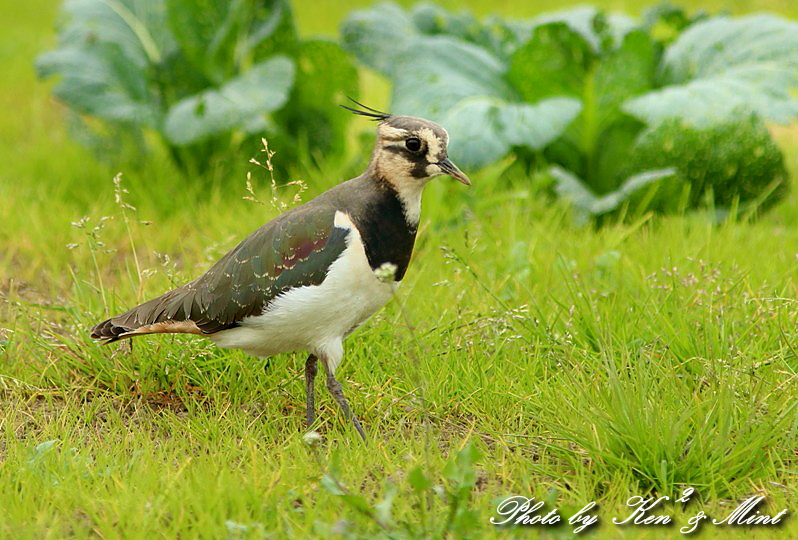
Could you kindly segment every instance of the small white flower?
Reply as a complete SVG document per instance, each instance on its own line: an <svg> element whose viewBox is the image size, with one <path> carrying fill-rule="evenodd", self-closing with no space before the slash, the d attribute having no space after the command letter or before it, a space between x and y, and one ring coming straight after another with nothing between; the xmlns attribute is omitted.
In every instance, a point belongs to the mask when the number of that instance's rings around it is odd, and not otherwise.
<svg viewBox="0 0 798 540"><path fill-rule="evenodd" d="M78 221L71 222L71 226L78 228L84 228L88 222L90 217L86 216L82 216Z"/></svg>
<svg viewBox="0 0 798 540"><path fill-rule="evenodd" d="M389 262L385 262L378 268L374 270L374 274L378 280L384 283L394 282L398 266L394 264Z"/></svg>
<svg viewBox="0 0 798 540"><path fill-rule="evenodd" d="M305 443L312 447L316 445L321 442L322 438L320 434L316 431L310 431L304 435L303 439Z"/></svg>

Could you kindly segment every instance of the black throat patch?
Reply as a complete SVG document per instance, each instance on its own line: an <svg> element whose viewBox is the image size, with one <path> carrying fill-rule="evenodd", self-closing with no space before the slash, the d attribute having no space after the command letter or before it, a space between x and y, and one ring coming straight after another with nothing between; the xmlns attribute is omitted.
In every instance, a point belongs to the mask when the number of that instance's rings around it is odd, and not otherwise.
<svg viewBox="0 0 798 540"><path fill-rule="evenodd" d="M376 186L362 206L351 216L360 233L371 269L376 269L386 262L397 266L395 280L400 281L403 277L409 264L418 227L407 222L402 204L394 188L386 181L376 181Z"/></svg>

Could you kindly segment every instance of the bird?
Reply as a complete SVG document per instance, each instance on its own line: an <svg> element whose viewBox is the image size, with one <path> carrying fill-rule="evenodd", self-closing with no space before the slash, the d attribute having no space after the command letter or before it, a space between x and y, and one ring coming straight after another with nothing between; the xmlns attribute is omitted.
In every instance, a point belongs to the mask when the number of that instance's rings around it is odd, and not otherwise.
<svg viewBox="0 0 798 540"><path fill-rule="evenodd" d="M236 348L258 357L268 357L279 353L307 351L304 371L306 390L306 421L309 429L315 421L314 384L320 360L325 373L327 389L365 442L366 434L350 407L335 373L344 356L343 340L388 302L405 276L411 258L420 220L422 190L433 177L447 175L470 187L472 181L448 157L448 133L441 125L423 118L382 112L352 100L357 107L340 106L377 123L375 144L366 170L360 175L335 186L307 202L284 212L253 232L196 279L94 326L90 337L108 343L141 335L177 333L204 335L221 348Z"/></svg>

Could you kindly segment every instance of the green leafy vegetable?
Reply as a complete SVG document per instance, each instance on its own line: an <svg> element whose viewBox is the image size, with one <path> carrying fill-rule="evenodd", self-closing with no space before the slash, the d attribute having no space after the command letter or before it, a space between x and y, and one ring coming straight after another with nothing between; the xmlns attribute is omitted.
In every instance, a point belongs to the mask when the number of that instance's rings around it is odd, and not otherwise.
<svg viewBox="0 0 798 540"><path fill-rule="evenodd" d="M686 206L693 207L701 205L710 193L716 206L726 209L736 204L766 208L786 195L788 175L781 152L774 142L760 117L754 113L736 109L734 118L709 125L692 125L681 119L669 119L644 132L632 147L625 164L623 174L634 174L639 171L675 164L676 173L673 181L664 184L651 204L652 208L664 211L675 210L686 196Z"/></svg>
<svg viewBox="0 0 798 540"><path fill-rule="evenodd" d="M311 149L311 156L318 154L338 154L344 151L345 130L352 116L348 111L335 105L343 102L346 96L357 96L359 91L357 70L346 52L335 43L321 40L306 40L299 43L295 51L296 67L296 80L289 97L290 106L280 109L275 115L275 121L281 128L280 136L273 139L273 147L280 148L283 159L293 157L299 142Z"/></svg>
<svg viewBox="0 0 798 540"><path fill-rule="evenodd" d="M620 42L626 34L637 26L634 19L626 15L617 13L606 15L593 6L581 6L573 8L546 13L535 18L530 21L532 29L541 26L553 23L561 23L567 26L582 37L594 51L598 52Z"/></svg>
<svg viewBox="0 0 798 540"><path fill-rule="evenodd" d="M784 122L798 116L798 101L793 91L798 85L798 24L773 15L760 14L737 18L717 17L698 22L682 33L666 51L660 66L660 88L627 103L625 110L652 124L668 118L682 118L707 123L729 119L739 107L749 108L768 120Z"/></svg>
<svg viewBox="0 0 798 540"><path fill-rule="evenodd" d="M177 145L183 145L202 140L212 135L239 127L251 131L261 130L265 128L263 122L247 125L250 119L257 119L259 113L273 111L281 107L286 101L293 81L294 63L284 56L277 56L256 65L243 74L229 81L217 90L207 90L195 95L183 99L170 108L165 119L164 132L170 142Z"/></svg>
<svg viewBox="0 0 798 540"><path fill-rule="evenodd" d="M644 188L658 185L660 181L673 178L677 169L671 168L645 171L628 177L618 189L602 196L598 196L590 191L581 180L566 170L553 165L548 171L556 181L556 190L559 195L570 200L579 211L579 218L584 220L589 216L603 215L616 210L625 202L644 191Z"/></svg>
<svg viewBox="0 0 798 540"><path fill-rule="evenodd" d="M411 16L389 3L365 12L355 12L343 28L345 43L371 65L389 75L393 79L392 105L394 112L419 115L440 121L459 136L452 138L450 153L457 162L467 167L484 165L504 156L516 145L540 149L554 140L579 112L581 106L576 100L562 97L531 104L521 100L506 78L507 67L496 52L499 48L507 52L518 33L510 30L508 26L498 26L471 34L465 28L473 28L471 19L442 16L442 10L420 6ZM442 30L454 25L459 20L458 35L467 37L469 41L441 34ZM479 46L472 41L492 43L491 51ZM530 123L529 118L538 119L537 125Z"/></svg>
<svg viewBox="0 0 798 540"><path fill-rule="evenodd" d="M271 145L279 149L296 149L298 141L307 142L317 152L340 151L347 117L336 107L344 95L357 96L357 72L347 54L334 42L304 41L297 37L288 0L242 1L199 0L66 0L63 6L58 48L38 56L37 67L41 77L59 76L54 94L78 113L99 118L110 126L123 127L113 132L139 136L143 130L155 130L182 166L195 170L204 168L216 156L229 151L231 144L264 136L281 141Z"/></svg>
<svg viewBox="0 0 798 540"><path fill-rule="evenodd" d="M770 14L737 18L688 15L680 8L660 7L647 12L641 23L621 14L605 14L589 6L550 13L525 21L477 20L467 13L452 14L436 6L419 6L408 12L388 3L369 10L353 12L342 28L344 45L363 62L386 75L393 81L392 112L427 116L444 123L452 134L451 154L466 167L484 166L513 152L529 168L543 168L555 179L556 193L571 198L575 205L593 216L613 212L630 200L662 210L678 209L683 199L689 207L702 206L711 192L716 206L761 199L769 204L784 195L788 183L779 152L762 121L785 121L798 116L798 24ZM662 151L663 139L677 141L671 151ZM688 172L687 161L699 168Z"/></svg>
<svg viewBox="0 0 798 540"><path fill-rule="evenodd" d="M580 111L581 105L578 100L561 97L542 100L534 104L510 103L497 98L475 97L462 99L447 112L442 121L452 133L456 133L449 146L449 152L461 166L469 167L482 165L503 157L514 145L540 150L557 138L563 130Z"/></svg>

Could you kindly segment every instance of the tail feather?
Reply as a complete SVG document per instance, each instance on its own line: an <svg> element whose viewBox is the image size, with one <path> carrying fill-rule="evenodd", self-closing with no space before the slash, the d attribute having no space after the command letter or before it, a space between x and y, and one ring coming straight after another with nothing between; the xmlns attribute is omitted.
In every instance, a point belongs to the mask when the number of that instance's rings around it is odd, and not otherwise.
<svg viewBox="0 0 798 540"><path fill-rule="evenodd" d="M112 319L108 319L94 326L91 331L91 337L95 339L104 339L110 342L120 339L121 334L131 330L114 324Z"/></svg>
<svg viewBox="0 0 798 540"><path fill-rule="evenodd" d="M193 304L193 299L186 297L193 296L193 291L184 286L138 306L120 315L108 319L99 323L91 329L91 338L104 340L108 343L137 335L157 333L189 333L200 334L204 333L190 317L183 306Z"/></svg>

